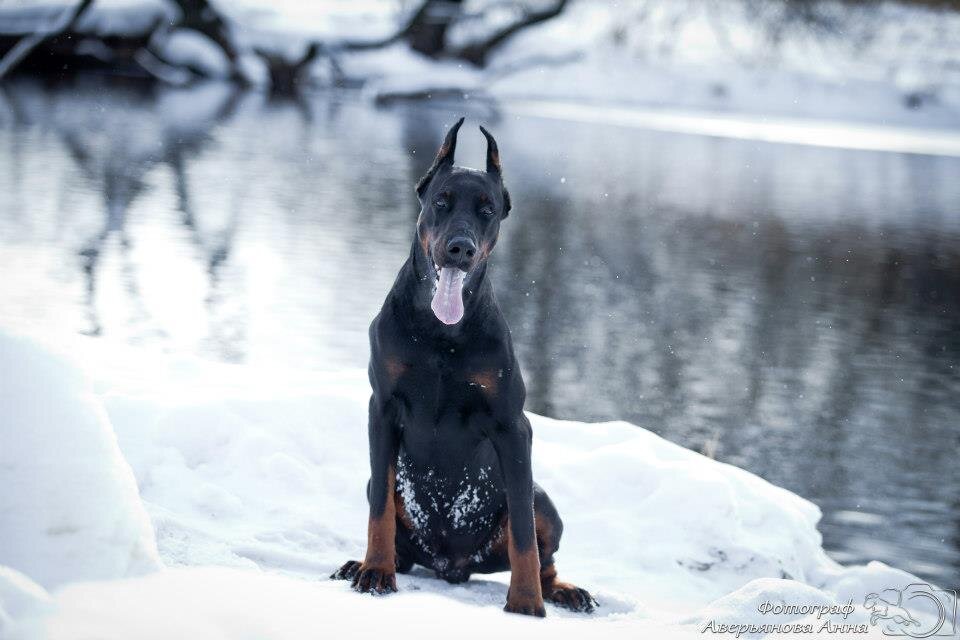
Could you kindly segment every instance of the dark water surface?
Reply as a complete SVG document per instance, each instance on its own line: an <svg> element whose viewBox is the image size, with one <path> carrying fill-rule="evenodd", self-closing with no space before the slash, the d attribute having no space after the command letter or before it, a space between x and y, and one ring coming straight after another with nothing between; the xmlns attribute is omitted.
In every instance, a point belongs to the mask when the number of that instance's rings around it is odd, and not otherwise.
<svg viewBox="0 0 960 640"><path fill-rule="evenodd" d="M492 258L492 274L525 370L529 409L555 417L585 420L623 419L752 471L821 505L826 548L843 563L880 559L951 588L960 582L960 159L770 144L524 117L477 104L375 108L355 95L316 96L299 104L234 93L226 87L155 91L86 80L52 89L25 81L0 91L0 326L46 332L80 332L228 361L325 368L363 367L367 357L366 328L409 250L417 209L412 186L428 164L445 128L460 111L489 123L497 135L515 206ZM458 159L481 167L483 140L472 125L462 133Z"/></svg>

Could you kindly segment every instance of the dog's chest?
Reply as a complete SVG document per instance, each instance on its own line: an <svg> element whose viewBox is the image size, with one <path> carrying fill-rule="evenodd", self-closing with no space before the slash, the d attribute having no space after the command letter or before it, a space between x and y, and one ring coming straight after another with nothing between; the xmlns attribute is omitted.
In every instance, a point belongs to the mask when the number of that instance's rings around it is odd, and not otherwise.
<svg viewBox="0 0 960 640"><path fill-rule="evenodd" d="M435 465L419 463L405 450L400 451L396 473L396 491L401 501L403 511L400 515L413 533L425 538L440 538L450 535L475 535L489 530L494 524L504 504L505 497L499 481L499 470L494 457L481 454L465 465L439 464Z"/></svg>
<svg viewBox="0 0 960 640"><path fill-rule="evenodd" d="M402 366L393 365L393 375L397 389L417 403L434 408L457 410L462 406L471 407L486 405L495 400L505 386L505 382L510 372L508 367L495 358L479 354L458 353L452 346L449 352L414 353L403 359Z"/></svg>

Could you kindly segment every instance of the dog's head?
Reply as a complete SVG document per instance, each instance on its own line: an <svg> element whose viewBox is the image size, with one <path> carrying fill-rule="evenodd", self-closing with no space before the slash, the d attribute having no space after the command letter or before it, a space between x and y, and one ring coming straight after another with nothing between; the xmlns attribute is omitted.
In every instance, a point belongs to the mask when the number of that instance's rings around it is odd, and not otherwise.
<svg viewBox="0 0 960 640"><path fill-rule="evenodd" d="M486 171L453 166L458 132L463 122L462 117L448 132L431 167L417 184L416 191L422 208L417 223L417 233L421 248L436 274L437 291L432 306L437 317L446 324L456 324L463 316L462 289L464 281L484 265L497 241L500 223L509 213L511 206L509 195L503 183L497 142L487 130L480 127L487 141Z"/></svg>

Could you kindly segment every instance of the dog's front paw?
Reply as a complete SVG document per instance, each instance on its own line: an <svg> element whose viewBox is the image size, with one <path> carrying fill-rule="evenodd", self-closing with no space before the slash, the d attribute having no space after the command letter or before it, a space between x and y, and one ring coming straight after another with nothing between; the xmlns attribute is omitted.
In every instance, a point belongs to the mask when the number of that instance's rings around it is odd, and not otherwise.
<svg viewBox="0 0 960 640"><path fill-rule="evenodd" d="M567 583L560 583L555 585L549 593L545 593L543 597L560 606L576 612L592 613L599 604L586 590Z"/></svg>
<svg viewBox="0 0 960 640"><path fill-rule="evenodd" d="M395 568L385 569L381 567L367 565L357 561L349 561L331 575L331 579L351 580L351 587L360 592L383 594L397 591Z"/></svg>
<svg viewBox="0 0 960 640"><path fill-rule="evenodd" d="M397 592L396 577L394 568L386 569L378 567L362 565L357 572L352 581L352 587L359 592L365 592L382 594L392 592Z"/></svg>
<svg viewBox="0 0 960 640"><path fill-rule="evenodd" d="M505 612L529 615L540 617L545 617L546 613L542 597L537 594L530 594L524 595L520 594L514 595L512 590L508 591L507 602L504 608Z"/></svg>

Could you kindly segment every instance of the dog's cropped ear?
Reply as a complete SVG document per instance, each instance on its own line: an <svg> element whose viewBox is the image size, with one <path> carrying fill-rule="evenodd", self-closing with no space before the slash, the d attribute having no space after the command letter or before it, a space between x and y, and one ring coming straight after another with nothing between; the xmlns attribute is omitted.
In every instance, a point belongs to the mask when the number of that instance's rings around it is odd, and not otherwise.
<svg viewBox="0 0 960 640"><path fill-rule="evenodd" d="M446 167L451 167L453 164L457 141L458 132L465 119L462 116L450 129L447 133L444 140L431 166L423 177L418 182L416 186L416 190L418 197L422 197L428 185L439 169Z"/></svg>
<svg viewBox="0 0 960 640"><path fill-rule="evenodd" d="M494 138L490 132L481 125L480 129L487 141L487 150L486 169L487 173L494 176L502 183L502 170L498 147ZM504 208L503 218L507 217L511 208L511 202L509 193L504 186L503 190Z"/></svg>
<svg viewBox="0 0 960 640"><path fill-rule="evenodd" d="M486 172L494 175L498 178L501 178L501 166L498 148L496 141L490 132L481 125L479 128L485 137L487 142Z"/></svg>

